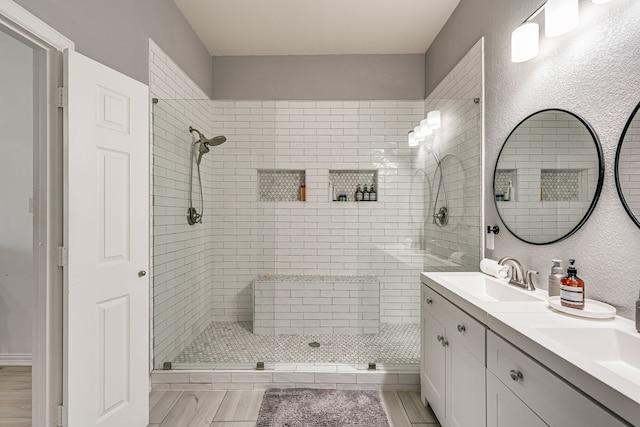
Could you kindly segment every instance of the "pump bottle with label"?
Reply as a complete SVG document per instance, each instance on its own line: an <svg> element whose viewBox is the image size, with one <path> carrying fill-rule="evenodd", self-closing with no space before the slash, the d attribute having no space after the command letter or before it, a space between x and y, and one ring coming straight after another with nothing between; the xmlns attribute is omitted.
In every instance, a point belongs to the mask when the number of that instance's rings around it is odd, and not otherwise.
<svg viewBox="0 0 640 427"><path fill-rule="evenodd" d="M583 310L584 308L585 292L585 286L584 281L577 276L577 270L574 265L575 260L570 258L569 262L570 264L567 270L567 274L561 281L561 289L560 293L562 306Z"/></svg>

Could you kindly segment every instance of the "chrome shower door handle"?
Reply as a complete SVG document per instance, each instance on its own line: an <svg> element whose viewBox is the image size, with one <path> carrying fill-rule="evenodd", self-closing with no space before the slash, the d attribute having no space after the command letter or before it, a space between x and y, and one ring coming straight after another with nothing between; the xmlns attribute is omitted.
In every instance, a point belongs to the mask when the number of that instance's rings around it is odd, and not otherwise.
<svg viewBox="0 0 640 427"><path fill-rule="evenodd" d="M142 270L138 272L138 277L141 278L145 276L146 276L147 272L144 270Z"/></svg>

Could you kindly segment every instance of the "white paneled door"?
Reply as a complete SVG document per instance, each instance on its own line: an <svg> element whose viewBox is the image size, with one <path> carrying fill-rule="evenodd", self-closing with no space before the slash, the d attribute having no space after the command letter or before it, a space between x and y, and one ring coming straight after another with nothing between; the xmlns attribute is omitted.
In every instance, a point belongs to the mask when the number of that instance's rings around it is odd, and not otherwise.
<svg viewBox="0 0 640 427"><path fill-rule="evenodd" d="M65 86L68 95L65 110L65 244L68 249L68 265L65 276L65 402L69 427L143 427L148 425L149 277L147 273L149 262L149 113L148 87L73 51L66 51L65 56Z"/></svg>

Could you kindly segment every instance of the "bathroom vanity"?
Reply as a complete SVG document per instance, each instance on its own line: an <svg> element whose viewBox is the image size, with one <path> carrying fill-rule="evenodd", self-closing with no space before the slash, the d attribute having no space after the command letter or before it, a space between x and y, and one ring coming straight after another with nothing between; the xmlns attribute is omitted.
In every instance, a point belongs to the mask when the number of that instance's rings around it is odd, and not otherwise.
<svg viewBox="0 0 640 427"><path fill-rule="evenodd" d="M553 311L548 306L545 291L524 291L480 273L421 273L421 395L424 403L429 404L443 426L467 427L526 426L619 426L640 425L640 360L640 334L632 334L633 322L619 317L603 320L585 319Z"/></svg>

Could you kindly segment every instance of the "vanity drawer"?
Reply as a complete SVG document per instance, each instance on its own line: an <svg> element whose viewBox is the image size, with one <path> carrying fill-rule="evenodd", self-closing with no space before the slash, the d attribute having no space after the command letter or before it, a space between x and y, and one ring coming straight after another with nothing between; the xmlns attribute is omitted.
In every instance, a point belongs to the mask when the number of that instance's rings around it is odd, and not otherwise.
<svg viewBox="0 0 640 427"><path fill-rule="evenodd" d="M481 323L426 285L422 284L421 304L424 309L431 314L441 322L445 328L446 332L446 338L454 339L468 349L471 354L484 364L485 362L485 339L486 327Z"/></svg>
<svg viewBox="0 0 640 427"><path fill-rule="evenodd" d="M487 369L493 373L499 380L524 402L546 423L551 426L614 427L627 425L569 385L564 381L494 333L488 330L487 335Z"/></svg>
<svg viewBox="0 0 640 427"><path fill-rule="evenodd" d="M448 309L451 303L439 294L425 284L421 284L421 307L423 308L432 315L437 318L440 318L446 315Z"/></svg>

